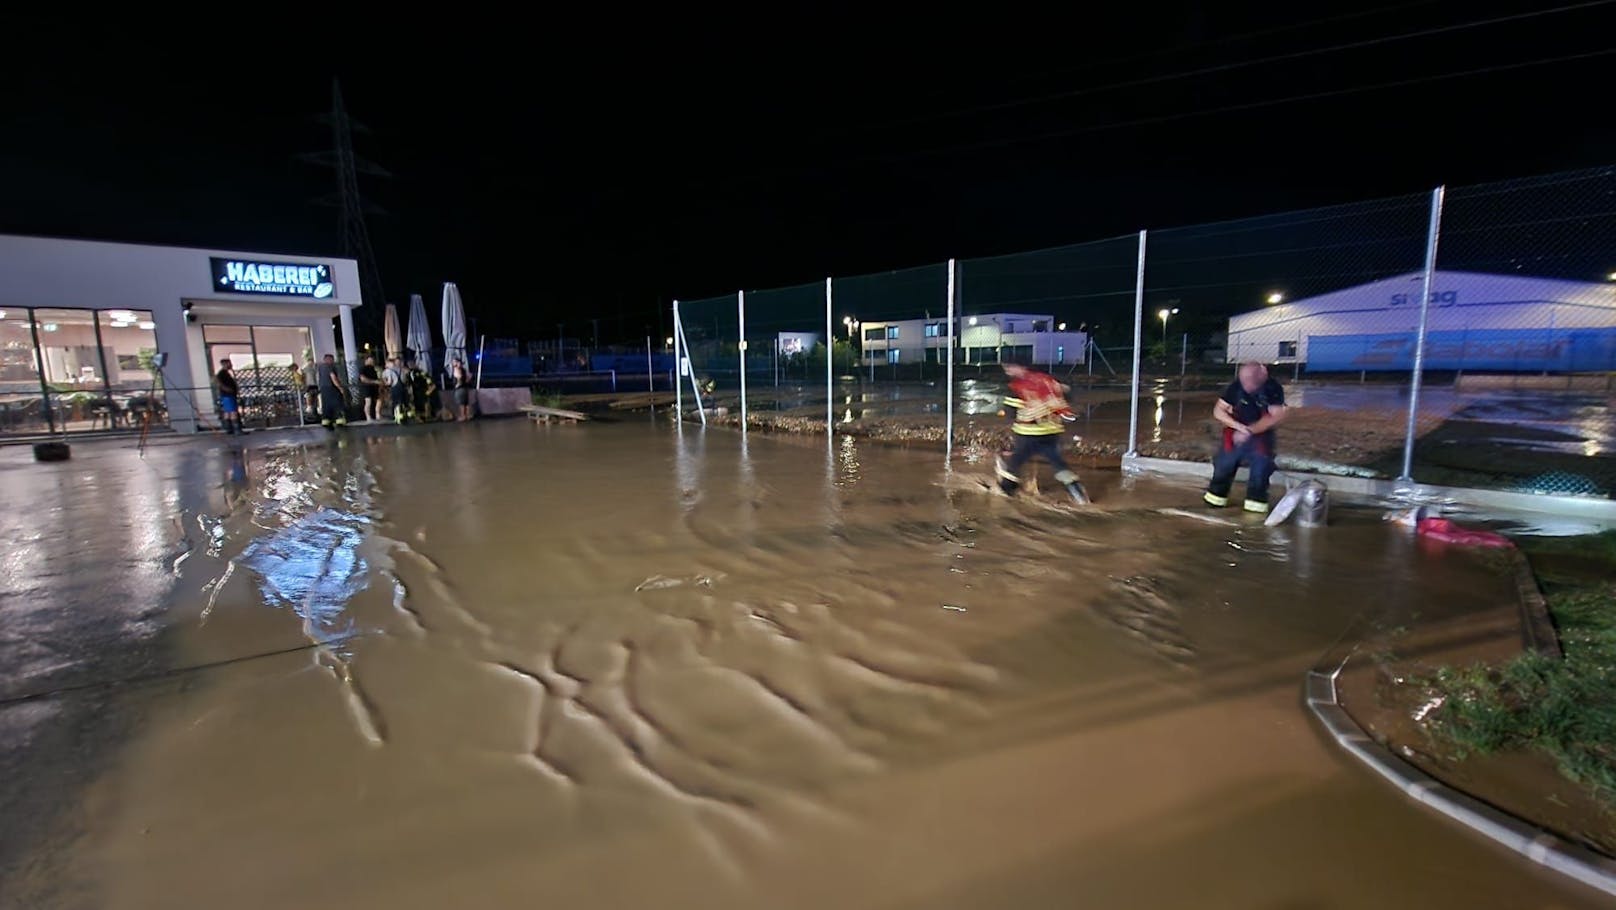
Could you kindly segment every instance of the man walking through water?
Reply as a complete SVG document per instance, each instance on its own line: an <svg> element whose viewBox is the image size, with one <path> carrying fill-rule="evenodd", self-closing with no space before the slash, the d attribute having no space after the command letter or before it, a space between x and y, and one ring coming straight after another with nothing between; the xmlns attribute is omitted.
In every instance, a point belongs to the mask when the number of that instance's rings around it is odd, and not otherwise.
<svg viewBox="0 0 1616 910"><path fill-rule="evenodd" d="M996 464L1000 490L1013 496L1020 487L1019 471L1033 456L1041 456L1056 469L1055 479L1064 486L1075 505L1087 505L1089 500L1078 478L1060 453L1060 443L1065 423L1076 419L1066 397L1066 389L1050 375L1032 369L1024 364L1008 360L1001 365L1009 380L1009 391L1003 402L1004 410L1011 418L1015 442L1012 449L998 458Z"/></svg>
<svg viewBox="0 0 1616 910"><path fill-rule="evenodd" d="M346 391L338 372L339 366L335 363L333 354L326 354L318 368L318 387L321 409L321 424L330 430L338 426L346 426Z"/></svg>
<svg viewBox="0 0 1616 910"><path fill-rule="evenodd" d="M1238 378L1227 387L1214 407L1213 418L1223 425L1221 451L1213 458L1213 475L1203 499L1212 507L1227 507L1235 474L1243 462L1250 468L1243 507L1249 512L1266 513L1269 508L1269 484L1277 456L1275 427L1284 420L1287 410L1281 385L1269 377L1267 368L1259 362L1246 362L1239 367Z"/></svg>

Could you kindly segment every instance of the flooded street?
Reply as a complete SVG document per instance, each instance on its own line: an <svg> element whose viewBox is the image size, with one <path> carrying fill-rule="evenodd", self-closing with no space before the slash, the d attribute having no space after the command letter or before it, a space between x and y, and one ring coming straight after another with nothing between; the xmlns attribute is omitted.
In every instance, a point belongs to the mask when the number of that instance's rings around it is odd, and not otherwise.
<svg viewBox="0 0 1616 910"><path fill-rule="evenodd" d="M1515 596L1511 580L1477 558L1415 547L1367 507L1333 506L1329 529L1263 528L1258 517L1200 511L1195 486L1088 472L1097 505L1085 511L986 495L982 464L944 473L941 456L861 443L653 425L642 414L619 423L543 428L519 420L433 428L357 428L339 436L256 437L237 455L218 440L166 440L141 459L131 447L79 446L65 465L32 465L23 449L0 450L7 569L0 591L0 906L61 908L574 906L885 907L1569 908L1599 906L1598 898L1425 811L1343 755L1314 728L1300 702L1301 676L1371 605L1413 611L1432 598L1482 609Z"/></svg>

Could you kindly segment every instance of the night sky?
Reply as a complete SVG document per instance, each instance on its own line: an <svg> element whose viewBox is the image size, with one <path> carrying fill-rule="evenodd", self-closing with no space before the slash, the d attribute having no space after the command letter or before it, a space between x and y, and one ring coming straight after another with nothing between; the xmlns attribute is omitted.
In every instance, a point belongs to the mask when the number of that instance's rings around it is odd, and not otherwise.
<svg viewBox="0 0 1616 910"><path fill-rule="evenodd" d="M0 232L335 255L338 213L308 202L335 189L332 174L295 158L329 146L329 131L312 116L328 108L335 76L353 116L372 127L356 150L396 176L360 182L382 213L368 216L389 300L419 291L435 302L441 281L457 280L482 331L528 338L598 316L603 339L657 332L668 300L1028 249L1160 228L1616 162L1616 116L1610 105L1616 3L1372 2L1361 5L1302 4L1074 5L1066 18L978 18L921 6L910 18L842 18L758 6L748 15L646 17L628 7L507 19L332 21L264 8L261 19L193 21L171 29L38 21L14 29L0 64ZM1472 28L1467 22L1561 10Z"/></svg>

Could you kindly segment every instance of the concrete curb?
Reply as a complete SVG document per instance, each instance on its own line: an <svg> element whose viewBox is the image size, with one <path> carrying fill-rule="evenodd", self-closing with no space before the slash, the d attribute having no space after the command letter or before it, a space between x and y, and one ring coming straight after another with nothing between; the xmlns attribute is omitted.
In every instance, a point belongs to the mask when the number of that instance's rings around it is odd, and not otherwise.
<svg viewBox="0 0 1616 910"><path fill-rule="evenodd" d="M1509 551L1519 597L1521 632L1523 646L1525 650L1556 659L1562 659L1564 654L1548 608L1528 559L1517 547Z"/></svg>
<svg viewBox="0 0 1616 910"><path fill-rule="evenodd" d="M1532 861L1604 893L1616 896L1616 863L1580 845L1565 841L1546 831L1439 782L1372 739L1340 705L1335 682L1350 656L1333 667L1321 666L1307 673L1304 693L1308 709L1339 746L1410 797Z"/></svg>
<svg viewBox="0 0 1616 910"><path fill-rule="evenodd" d="M1288 469L1282 466L1278 473L1293 482L1309 479L1319 480L1335 493L1410 500L1416 502L1448 502L1484 508L1553 514L1616 522L1616 500L1602 498L1523 493L1420 484L1406 485L1390 479L1322 474ZM1209 477L1210 469L1208 463L1125 455L1121 461L1125 473L1154 473L1171 476Z"/></svg>

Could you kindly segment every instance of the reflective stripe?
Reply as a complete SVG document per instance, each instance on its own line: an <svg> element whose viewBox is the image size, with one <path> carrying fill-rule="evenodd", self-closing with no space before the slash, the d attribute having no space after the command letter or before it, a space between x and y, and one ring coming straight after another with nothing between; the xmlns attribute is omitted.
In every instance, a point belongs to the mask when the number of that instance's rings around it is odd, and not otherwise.
<svg viewBox="0 0 1616 910"><path fill-rule="evenodd" d="M1243 508L1247 511L1257 513L1266 513L1270 510L1268 503L1255 501L1247 499L1243 504Z"/></svg>
<svg viewBox="0 0 1616 910"><path fill-rule="evenodd" d="M1228 505L1229 501L1227 497L1219 496L1210 492L1206 492L1203 496L1204 501L1208 504L1217 507L1223 507Z"/></svg>
<svg viewBox="0 0 1616 910"><path fill-rule="evenodd" d="M1013 407L1019 409L1025 406L1024 402L1021 399L1007 396L1003 402L1004 406Z"/></svg>
<svg viewBox="0 0 1616 910"><path fill-rule="evenodd" d="M1012 426L1012 432L1018 435L1029 436L1039 436L1058 435L1063 432L1063 427L1058 424L1024 424L1019 422Z"/></svg>

